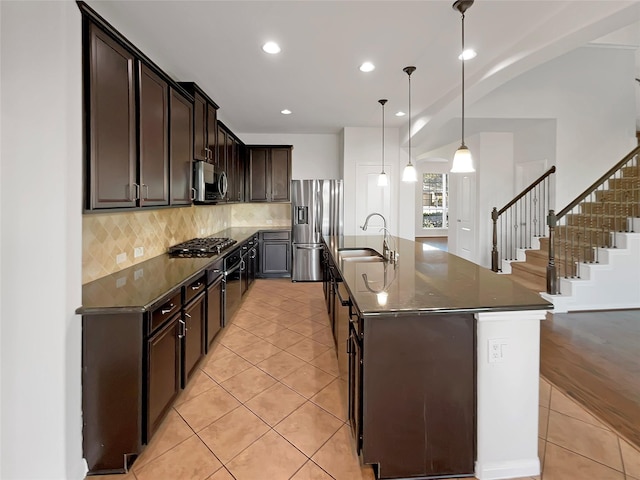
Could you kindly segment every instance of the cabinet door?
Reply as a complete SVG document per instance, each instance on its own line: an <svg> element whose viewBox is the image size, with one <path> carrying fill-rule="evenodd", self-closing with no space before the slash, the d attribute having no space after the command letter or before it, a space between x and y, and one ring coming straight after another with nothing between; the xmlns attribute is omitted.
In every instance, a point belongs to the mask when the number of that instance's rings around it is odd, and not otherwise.
<svg viewBox="0 0 640 480"><path fill-rule="evenodd" d="M192 200L191 189L192 185L193 131L193 123L192 104L175 90L170 89L170 167L171 171L170 182L170 191L171 205L178 205L191 204Z"/></svg>
<svg viewBox="0 0 640 480"><path fill-rule="evenodd" d="M216 170L226 172L227 162L227 132L220 126L218 126L217 131L217 143Z"/></svg>
<svg viewBox="0 0 640 480"><path fill-rule="evenodd" d="M290 274L290 258L291 254L289 242L270 242L266 241L263 243L262 260L262 274L266 275L275 274Z"/></svg>
<svg viewBox="0 0 640 480"><path fill-rule="evenodd" d="M139 165L140 173L139 192L140 206L151 206L168 205L169 195L169 171L168 132L169 128L168 84L140 61L139 66L139 119L140 123L139 140Z"/></svg>
<svg viewBox="0 0 640 480"><path fill-rule="evenodd" d="M148 341L147 395L147 414L146 441L148 441L156 430L180 390L180 355L181 349L180 334L181 326L179 321L180 317L176 316L162 329Z"/></svg>
<svg viewBox="0 0 640 480"><path fill-rule="evenodd" d="M363 434L363 419L362 414L363 410L362 393L362 379L363 381L362 368L363 364L361 344L355 329L351 327L350 329L348 354L349 362L349 368L348 387L349 391L348 400L348 404L349 420L356 443L357 454L361 453Z"/></svg>
<svg viewBox="0 0 640 480"><path fill-rule="evenodd" d="M194 96L194 137L193 141L194 147L194 159L197 160L207 161L209 156L206 151L207 145L207 114L206 102L203 97L196 93Z"/></svg>
<svg viewBox="0 0 640 480"><path fill-rule="evenodd" d="M136 170L136 125L134 75L134 58L132 54L117 43L95 25L90 24L89 81L89 169L88 208L93 209L136 206L135 192Z"/></svg>
<svg viewBox="0 0 640 480"><path fill-rule="evenodd" d="M222 277L221 277L208 287L207 294L207 321L206 336L207 340L206 345L207 350L222 327Z"/></svg>
<svg viewBox="0 0 640 480"><path fill-rule="evenodd" d="M205 317L205 296L201 294L200 296L193 300L185 310L184 316L185 328L185 332L183 340L184 345L183 389L193 373L198 362L204 355L204 337L205 327L204 323Z"/></svg>
<svg viewBox="0 0 640 480"><path fill-rule="evenodd" d="M238 174L237 141L232 137L228 136L227 152L228 156L227 172L228 178L228 193L227 197L229 202L237 202L239 189L238 182L239 179Z"/></svg>
<svg viewBox="0 0 640 480"><path fill-rule="evenodd" d="M270 201L275 202L286 202L290 200L291 161L291 148L273 148L270 152L271 156L270 175L270 180L271 196Z"/></svg>
<svg viewBox="0 0 640 480"><path fill-rule="evenodd" d="M207 125L206 129L207 135L206 140L208 151L209 163L215 164L217 161L216 157L217 145L217 112L215 108L211 105L207 103L206 111L207 121L206 125Z"/></svg>
<svg viewBox="0 0 640 480"><path fill-rule="evenodd" d="M265 148L251 148L249 156L249 191L248 193L249 201L254 202L264 202L269 201L268 192L267 176L268 168L268 150Z"/></svg>

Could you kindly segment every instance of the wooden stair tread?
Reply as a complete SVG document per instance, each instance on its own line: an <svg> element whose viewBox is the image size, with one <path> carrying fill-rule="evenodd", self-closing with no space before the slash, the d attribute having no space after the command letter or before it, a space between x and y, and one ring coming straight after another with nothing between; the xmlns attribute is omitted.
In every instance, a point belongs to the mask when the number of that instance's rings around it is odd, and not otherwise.
<svg viewBox="0 0 640 480"><path fill-rule="evenodd" d="M544 267L537 265L525 262L512 262L511 265L512 271L517 270L526 271L527 273L531 273L537 275L546 277L546 267Z"/></svg>
<svg viewBox="0 0 640 480"><path fill-rule="evenodd" d="M513 275L510 275L511 280L532 291L536 293L542 292L546 290L546 277L540 281L534 281L524 278Z"/></svg>

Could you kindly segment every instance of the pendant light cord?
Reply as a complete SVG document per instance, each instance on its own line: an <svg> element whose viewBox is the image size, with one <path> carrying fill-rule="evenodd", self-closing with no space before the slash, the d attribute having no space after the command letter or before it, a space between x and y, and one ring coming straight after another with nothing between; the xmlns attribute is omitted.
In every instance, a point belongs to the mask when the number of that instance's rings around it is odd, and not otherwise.
<svg viewBox="0 0 640 480"><path fill-rule="evenodd" d="M385 140L384 136L385 132L385 117L384 113L385 105L386 102L381 102L382 106L382 173L384 173L384 169L385 145Z"/></svg>
<svg viewBox="0 0 640 480"><path fill-rule="evenodd" d="M465 49L464 24L465 15L463 11L462 16L462 98L462 123L461 132L462 146L465 146L464 138L465 118L465 59L464 55Z"/></svg>
<svg viewBox="0 0 640 480"><path fill-rule="evenodd" d="M412 134L411 129L411 75L412 71L408 72L409 88L409 92L408 99L409 103L408 108L409 121L408 144L409 162L410 166L412 164L411 151L411 138Z"/></svg>

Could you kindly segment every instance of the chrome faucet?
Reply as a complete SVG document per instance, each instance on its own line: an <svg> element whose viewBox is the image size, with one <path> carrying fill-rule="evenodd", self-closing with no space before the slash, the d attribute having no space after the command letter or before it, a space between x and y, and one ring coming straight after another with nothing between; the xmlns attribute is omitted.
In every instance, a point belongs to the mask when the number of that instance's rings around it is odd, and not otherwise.
<svg viewBox="0 0 640 480"><path fill-rule="evenodd" d="M387 238L388 240L388 235L387 222L385 218L381 213L373 212L366 217L364 224L360 227L363 231L367 231L368 223L371 217L376 215L382 218L383 224L382 230L384 231L383 236L383 256L386 260L390 258L390 251L388 245Z"/></svg>

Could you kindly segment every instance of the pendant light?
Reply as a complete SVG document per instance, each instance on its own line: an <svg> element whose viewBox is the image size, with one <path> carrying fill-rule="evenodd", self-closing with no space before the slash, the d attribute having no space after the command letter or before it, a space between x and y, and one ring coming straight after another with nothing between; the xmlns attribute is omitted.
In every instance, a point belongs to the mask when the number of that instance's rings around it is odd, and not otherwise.
<svg viewBox="0 0 640 480"><path fill-rule="evenodd" d="M462 173L475 172L471 153L464 142L464 135L465 117L464 113L465 103L465 85L464 80L465 76L464 71L465 60L463 56L462 61L462 114L461 137L461 145L455 153L451 170L452 173ZM473 5L474 0L456 0L453 5L453 8L461 13L462 37L462 53L465 48L464 33L464 22L466 10Z"/></svg>
<svg viewBox="0 0 640 480"><path fill-rule="evenodd" d="M405 67L401 70L409 76L409 163L404 167L404 171L402 173L402 182L418 182L418 174L416 171L416 169L411 162L411 75L416 69L416 67Z"/></svg>
<svg viewBox="0 0 640 480"><path fill-rule="evenodd" d="M417 173L415 168L412 163L411 158L411 91L411 74L416 70L416 66L407 66L402 70L408 75L409 83L409 103L408 112L409 128L408 151L409 159L408 163L405 167L403 172L402 181L407 182L417 182Z"/></svg>
<svg viewBox="0 0 640 480"><path fill-rule="evenodd" d="M384 149L385 145L384 136L385 132L384 125L384 107L388 99L381 99L378 101L382 107L382 170L378 177L378 183L377 181L378 186L388 186L388 178L385 172L384 167L384 157L385 153Z"/></svg>

